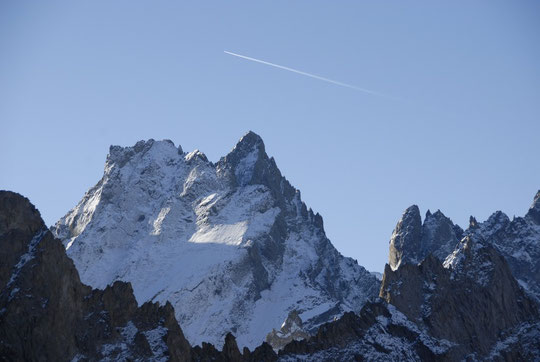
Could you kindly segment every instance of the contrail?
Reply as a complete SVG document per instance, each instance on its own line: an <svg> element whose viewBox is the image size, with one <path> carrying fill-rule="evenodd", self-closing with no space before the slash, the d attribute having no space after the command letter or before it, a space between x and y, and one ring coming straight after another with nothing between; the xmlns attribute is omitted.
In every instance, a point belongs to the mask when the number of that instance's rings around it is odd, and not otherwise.
<svg viewBox="0 0 540 362"><path fill-rule="evenodd" d="M265 61L242 55L227 51L224 51L224 53L241 58L270 66L289 71L306 76L323 81L337 85L349 88L366 93L371 95L389 98L396 99L396 98L377 92L363 88L341 82L330 79L298 70L284 66L272 63Z"/></svg>

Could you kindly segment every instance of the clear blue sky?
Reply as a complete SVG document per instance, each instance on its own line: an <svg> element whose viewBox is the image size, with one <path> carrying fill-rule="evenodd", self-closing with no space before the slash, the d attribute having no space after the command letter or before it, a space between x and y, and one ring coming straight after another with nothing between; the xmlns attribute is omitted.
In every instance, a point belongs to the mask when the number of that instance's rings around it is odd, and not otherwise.
<svg viewBox="0 0 540 362"><path fill-rule="evenodd" d="M439 209L465 227L471 214L482 220L499 208L511 216L525 213L540 185L540 2L536 1L369 2L269 1L224 2L108 1L1 1L0 6L0 188L13 190L28 196L51 225L77 203L88 189L100 179L109 144L132 145L139 139L171 139L188 151L199 148L214 162L227 153L243 134L251 129L261 135L285 176L301 191L306 204L323 215L328 236L343 254L353 257L369 269L382 271L387 258L389 236L404 209L415 202L423 211ZM398 97L400 101L375 96L227 55L224 49Z"/></svg>

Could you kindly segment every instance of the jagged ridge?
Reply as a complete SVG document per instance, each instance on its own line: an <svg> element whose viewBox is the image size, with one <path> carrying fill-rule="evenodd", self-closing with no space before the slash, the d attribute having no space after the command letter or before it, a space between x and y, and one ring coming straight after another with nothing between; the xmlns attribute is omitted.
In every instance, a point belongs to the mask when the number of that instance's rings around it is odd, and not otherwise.
<svg viewBox="0 0 540 362"><path fill-rule="evenodd" d="M175 306L176 316L191 342L197 344L207 340L219 346L228 331L237 335L239 345L253 347L263 341L267 333L281 324L291 310L298 310L308 330L315 330L317 326L349 310L359 310L368 298L377 294L380 282L352 259L343 257L325 236L322 217L306 207L299 194L281 174L273 158L268 158L262 138L251 132L244 136L229 154L213 165L200 151L185 153L168 141L140 141L133 147L111 147L103 176L96 186L89 190L79 204L53 227L53 232L62 240L85 282L96 287L103 287L115 280L131 281L138 303L150 300L163 303L168 300Z"/></svg>

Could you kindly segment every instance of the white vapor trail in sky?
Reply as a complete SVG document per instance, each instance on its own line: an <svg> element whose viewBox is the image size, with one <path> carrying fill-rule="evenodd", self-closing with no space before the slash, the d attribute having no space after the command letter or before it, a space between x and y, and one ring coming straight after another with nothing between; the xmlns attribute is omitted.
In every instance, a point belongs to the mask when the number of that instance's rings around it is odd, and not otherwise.
<svg viewBox="0 0 540 362"><path fill-rule="evenodd" d="M366 93L371 95L383 97L387 98L398 99L393 97L377 92L363 88L348 84L337 81L323 77L298 70L284 66L272 63L254 58L242 55L227 51L224 51L224 53L244 59L267 65L299 74L330 83L341 86L349 88Z"/></svg>

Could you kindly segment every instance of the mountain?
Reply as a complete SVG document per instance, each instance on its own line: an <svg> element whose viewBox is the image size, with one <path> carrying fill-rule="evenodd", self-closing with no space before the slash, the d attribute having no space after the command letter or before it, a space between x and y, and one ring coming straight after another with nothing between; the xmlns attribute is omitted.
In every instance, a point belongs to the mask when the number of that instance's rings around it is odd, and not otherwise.
<svg viewBox="0 0 540 362"><path fill-rule="evenodd" d="M448 254L452 252L463 236L463 231L460 227L456 225L439 210L433 214L428 210L423 224L418 206L414 205L406 209L394 230L390 241L389 262L390 267L395 270L403 263L408 263L417 264L424 259L427 255L432 254L440 260L444 260Z"/></svg>
<svg viewBox="0 0 540 362"><path fill-rule="evenodd" d="M418 264L404 264L394 271L388 264L385 270L380 295L430 336L440 341L449 341L453 346L445 353L448 360L461 360L467 357L477 359L490 359L501 356L511 356L511 360L533 360L539 357L540 347L536 342L540 336L540 320L537 306L533 299L529 298L512 275L507 262L491 245L471 236L466 236L443 263L431 254ZM518 343L524 341L523 330L533 334L525 347ZM503 346L505 340L512 342Z"/></svg>
<svg viewBox="0 0 540 362"><path fill-rule="evenodd" d="M469 228L464 231L439 211L433 214L428 211L423 223L417 206L408 207L398 222L390 240L389 261L385 268L380 293L381 299L368 302L358 314L347 313L337 321L322 325L316 334L308 339L289 343L279 353L279 361L314 360L363 360L376 361L399 360L454 361L458 360L535 361L540 360L540 314L537 299L540 235L537 228L540 223L539 192L525 217L514 218L511 222L502 212L495 212L485 223L477 223L473 217Z"/></svg>
<svg viewBox="0 0 540 362"><path fill-rule="evenodd" d="M468 236L483 244L491 246L504 257L513 275L529 295L540 303L540 191L537 192L531 206L524 217L515 217L511 220L502 211L496 211L484 223L479 223L471 215L469 227L464 231L438 210L432 215L428 209L423 223L417 206L413 205L406 210L394 229L390 243L390 249L389 266L394 270L404 263L417 264L431 254L442 262L457 247L463 237Z"/></svg>
<svg viewBox="0 0 540 362"><path fill-rule="evenodd" d="M174 317L174 312L170 303L160 307L157 303L146 303L138 308L130 283L116 282L103 290L93 289L81 283L76 268L66 254L62 243L47 229L39 213L27 199L13 192L0 190L0 360L11 361L47 361L112 360L132 360L136 358L159 361L189 361L191 348Z"/></svg>
<svg viewBox="0 0 540 362"><path fill-rule="evenodd" d="M490 216L487 221L480 223L473 222L467 232L474 235L478 238L484 240L495 248L505 258L508 263L512 273L526 292L540 303L540 191L538 191L530 208L524 217L515 217L511 220L502 211L497 211Z"/></svg>
<svg viewBox="0 0 540 362"><path fill-rule="evenodd" d="M391 360L408 361L540 361L540 317L537 304L525 292L512 275L507 262L494 248L473 237L466 236L444 262L430 254L418 264L405 263L394 269L387 263L385 270L379 298L368 302L359 313L345 313L339 320L322 325L314 335L305 340L289 342L279 353L278 361L365 361L387 361Z"/></svg>
<svg viewBox="0 0 540 362"><path fill-rule="evenodd" d="M425 234L413 232L408 223L418 224L414 217L400 220L391 241L402 249L397 267L386 265L378 298L371 298L358 313L346 312L339 319L322 324L311 336L302 335L302 322L297 311L291 311L281 329L269 334L269 342L285 342L277 353L265 341L255 349L239 348L234 336L227 332L221 350L211 343L202 342L200 346L190 347L176 319L172 305L147 302L138 307L130 284L117 281L103 290L93 289L81 283L77 271L62 244L45 226L38 212L26 198L12 192L0 191L0 360L38 360L73 361L87 360L256 361L400 360L409 361L453 361L458 360L485 361L540 360L540 311L533 294L514 277L511 265L495 245L508 242L503 236L527 235L526 240L512 239L512 249L521 250L524 243L534 246L540 242L530 232L538 197L522 222L515 223L511 234L499 233L508 228L503 217L491 217L491 222L479 223L471 219L471 225L454 249L443 259L430 252L417 263L421 250L409 247L402 239L421 247ZM498 235L497 243L486 238L488 224L490 233ZM416 235L421 239L395 238L399 235ZM388 262L397 261L391 255Z"/></svg>
<svg viewBox="0 0 540 362"><path fill-rule="evenodd" d="M131 147L112 146L107 157L104 174L100 181L88 191L80 202L52 228L53 234L62 240L69 256L73 259L83 282L97 288L103 288L117 280L131 282L139 305L148 301L171 302L176 312L176 317L190 342L196 345L206 341L219 346L229 331L238 337L238 346L254 347L263 341L267 333L278 327L292 310L297 310L307 332L313 332L320 325L347 311L359 311L369 298L378 294L380 281L350 258L342 257L325 235L322 217L306 207L297 191L281 174L273 158L267 156L262 138L250 131L238 143L229 154L214 164L200 151L186 153L170 141L142 141Z"/></svg>
<svg viewBox="0 0 540 362"><path fill-rule="evenodd" d="M469 227L464 231L439 211L432 215L428 210L423 225L418 208L414 205L407 209L397 224L391 239L389 263L385 269L380 295L435 338L448 340L455 344L451 353L456 359L467 355L484 358L539 359L540 352L540 320L538 310L540 283L540 244L539 191L525 217L515 217L512 221L501 211L494 212L484 223L479 223L471 216Z"/></svg>

